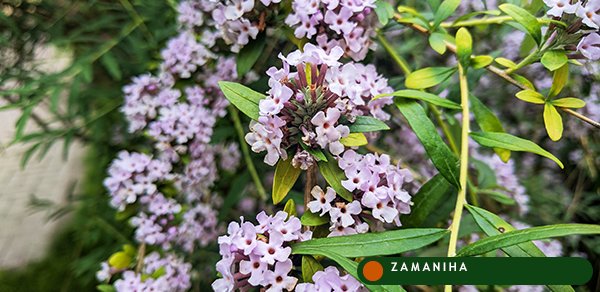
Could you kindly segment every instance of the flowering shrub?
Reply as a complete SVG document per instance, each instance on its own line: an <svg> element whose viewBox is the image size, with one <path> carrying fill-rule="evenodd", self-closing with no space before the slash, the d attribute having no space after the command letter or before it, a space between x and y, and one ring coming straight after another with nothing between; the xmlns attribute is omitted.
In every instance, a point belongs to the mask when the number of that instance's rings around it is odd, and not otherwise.
<svg viewBox="0 0 600 292"><path fill-rule="evenodd" d="M122 90L124 101L120 109L126 122L127 141L108 168L104 184L118 221L134 229L124 237L132 242L102 261L97 276L102 291L184 291L188 290L243 291L402 291L402 286L383 286L360 282L356 264L367 257L395 255L500 256L567 256L584 244L589 257L591 240L575 237L571 242L547 238L553 235L599 234L599 226L588 224L561 224L567 222L597 222L599 215L589 207L596 203L599 112L600 2L556 0L530 1L445 1L293 0L228 0L224 1L184 0L176 4L177 32L166 42L150 72L133 77ZM492 237L497 243L494 250L480 251ZM565 185L575 190L572 198L564 195ZM508 291L545 288L513 286ZM461 286L461 292L489 287Z"/></svg>

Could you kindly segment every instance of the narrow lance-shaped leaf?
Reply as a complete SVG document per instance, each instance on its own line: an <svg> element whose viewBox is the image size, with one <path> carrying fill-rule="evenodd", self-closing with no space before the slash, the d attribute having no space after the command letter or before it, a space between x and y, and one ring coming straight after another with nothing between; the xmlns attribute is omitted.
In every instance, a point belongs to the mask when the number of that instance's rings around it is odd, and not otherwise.
<svg viewBox="0 0 600 292"><path fill-rule="evenodd" d="M430 35L428 39L429 43L433 50L434 50L441 55L442 55L446 52L447 48L445 41L445 37L443 33L435 32Z"/></svg>
<svg viewBox="0 0 600 292"><path fill-rule="evenodd" d="M521 91L516 94L516 97L522 100L530 103L539 104L543 104L545 103L545 99L543 95L534 90L527 89Z"/></svg>
<svg viewBox="0 0 600 292"><path fill-rule="evenodd" d="M555 71L554 70L552 86L549 93L549 97L553 97L559 94L567 83L568 82L569 72L569 67L568 63L567 63L562 66L562 67Z"/></svg>
<svg viewBox="0 0 600 292"><path fill-rule="evenodd" d="M482 130L486 132L505 132L503 127L500 121L492 111L481 102L478 98L473 95L470 95L470 105L474 115L477 123ZM502 161L507 162L510 157L510 151L505 149L499 148L494 148L495 153L500 157Z"/></svg>
<svg viewBox="0 0 600 292"><path fill-rule="evenodd" d="M236 58L236 67L238 76L242 76L246 74L254 65L262 53L266 44L266 33L261 33L258 37L242 48Z"/></svg>
<svg viewBox="0 0 600 292"><path fill-rule="evenodd" d="M349 191L345 189L341 183L341 181L346 179L344 172L339 168L337 160L332 156L326 153L327 161L322 161L318 162L319 170L321 174L325 179L330 186L334 189L337 194L349 202L353 201L353 195Z"/></svg>
<svg viewBox="0 0 600 292"><path fill-rule="evenodd" d="M460 110L461 106L454 102L444 98L442 98L434 94L428 93L423 91L408 89L404 89L406 90L401 90L385 95L389 95L393 96L413 99L422 100L431 104L451 109L455 109Z"/></svg>
<svg viewBox="0 0 600 292"><path fill-rule="evenodd" d="M458 30L456 34L456 38L457 54L458 60L463 67L467 68L470 64L471 57L472 53L472 38L468 30L463 27Z"/></svg>
<svg viewBox="0 0 600 292"><path fill-rule="evenodd" d="M562 98L550 101L550 103L554 105L555 106L567 108L581 108L585 106L586 105L585 101L584 101L580 99L571 97L566 97L568 98Z"/></svg>
<svg viewBox="0 0 600 292"><path fill-rule="evenodd" d="M553 141L557 141L561 139L563 131L563 127L562 118L555 107L551 103L546 103L544 107L543 117L546 130L549 136Z"/></svg>
<svg viewBox="0 0 600 292"><path fill-rule="evenodd" d="M389 130L390 128L382 121L376 118L367 116L357 116L354 122L348 125L351 133L374 132L374 131Z"/></svg>
<svg viewBox="0 0 600 292"><path fill-rule="evenodd" d="M424 228L422 229L406 229L376 233L369 233L352 235L340 237L319 238L294 244L292 248L295 253L299 253L304 250L309 249L316 249L335 252L346 257L361 257L383 255L391 255L417 249L437 241L447 235L449 231L445 229L431 228Z"/></svg>
<svg viewBox="0 0 600 292"><path fill-rule="evenodd" d="M366 136L362 133L351 133L346 137L340 138L340 142L344 145L350 147L355 147L362 146L368 144L368 142Z"/></svg>
<svg viewBox="0 0 600 292"><path fill-rule="evenodd" d="M319 214L312 213L310 210L305 210L304 214L302 215L301 220L302 225L307 226L319 226L327 223L330 221L328 216L319 216Z"/></svg>
<svg viewBox="0 0 600 292"><path fill-rule="evenodd" d="M262 94L257 92L243 85L233 82L223 81L219 81L218 84L226 98L230 102L237 108L242 112L251 118L257 120L259 116L259 101L267 97Z"/></svg>
<svg viewBox="0 0 600 292"><path fill-rule="evenodd" d="M283 200L287 195L292 188L299 176L301 172L301 168L296 168L291 164L292 159L288 158L287 160L279 160L275 170L273 185L272 195L273 203L277 204Z"/></svg>
<svg viewBox="0 0 600 292"><path fill-rule="evenodd" d="M453 75L457 68L441 67L428 67L413 72L407 76L405 83L407 88L416 89L423 89L435 86L443 82L451 76Z"/></svg>
<svg viewBox="0 0 600 292"><path fill-rule="evenodd" d="M469 205L465 205L467 209L473 216L473 217L481 229L489 236L496 235L515 230L515 228L496 215L484 209ZM501 248L508 256L515 257L543 257L545 256L533 242L525 242L520 244ZM567 285L548 285L548 288L554 292L570 292L574 291L572 287Z"/></svg>
<svg viewBox="0 0 600 292"><path fill-rule="evenodd" d="M335 252L327 250L311 249L305 249L297 251L293 250L291 251L295 254L308 255L319 255L324 256L334 261L342 267L347 273L351 275L355 278L360 281L360 279L358 276L358 263L351 260L347 258L342 256ZM364 284L371 291L376 292L383 291L391 292L402 291L406 291L400 286L390 286L374 285Z"/></svg>
<svg viewBox="0 0 600 292"><path fill-rule="evenodd" d="M439 7L436 12L434 16L434 28L437 28L442 21L443 21L453 14L460 4L461 0L444 0Z"/></svg>
<svg viewBox="0 0 600 292"><path fill-rule="evenodd" d="M424 147L433 164L450 183L457 187L459 186L458 177L458 169L459 161L442 139L438 133L434 125L428 117L421 105L413 101L397 100L396 105L407 120L416 135Z"/></svg>
<svg viewBox="0 0 600 292"><path fill-rule="evenodd" d="M310 283L313 282L312 278L315 273L324 269L323 267L313 256L309 255L306 255L302 257L301 265L303 281L306 283Z"/></svg>
<svg viewBox="0 0 600 292"><path fill-rule="evenodd" d="M505 133L481 132L472 132L470 135L476 142L485 147L502 148L514 151L531 152L548 158L554 161L562 168L564 168L564 166L560 160L550 153L531 141Z"/></svg>
<svg viewBox="0 0 600 292"><path fill-rule="evenodd" d="M533 227L520 230L515 230L492 236L481 239L473 243L468 245L461 249L457 256L474 256L479 255L505 247L516 245L520 243L543 239L572 235L593 234L600 234L600 225L584 224L556 224L552 225Z"/></svg>
<svg viewBox="0 0 600 292"><path fill-rule="evenodd" d="M513 18L516 22L523 26L527 33L531 35L538 45L542 44L541 43L542 35L541 30L541 26L537 20L538 19L526 10L522 8L512 4L503 4L498 7L502 11Z"/></svg>

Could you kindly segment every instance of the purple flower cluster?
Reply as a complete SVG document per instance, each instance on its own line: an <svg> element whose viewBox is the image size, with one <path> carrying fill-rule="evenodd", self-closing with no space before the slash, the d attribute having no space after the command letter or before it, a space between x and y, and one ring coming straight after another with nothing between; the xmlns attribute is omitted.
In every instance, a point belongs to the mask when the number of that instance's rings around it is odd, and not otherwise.
<svg viewBox="0 0 600 292"><path fill-rule="evenodd" d="M97 273L97 278L101 281L108 281L114 274L121 273L121 278L117 279L114 284L115 290L119 292L138 291L187 291L191 286L190 276L191 266L189 263L185 263L183 260L172 254L168 254L163 258L158 252L153 252L144 257L141 273L137 273L132 270L124 270L120 271L111 269L106 261L102 263L102 270Z"/></svg>
<svg viewBox="0 0 600 292"><path fill-rule="evenodd" d="M195 37L191 32L185 31L182 32L176 37L169 40L165 48L162 50L161 55L164 61L161 65L163 71L176 75L182 78L190 78L197 68L205 64L209 59L213 59L214 55L202 44L197 42Z"/></svg>
<svg viewBox="0 0 600 292"><path fill-rule="evenodd" d="M580 1L575 2L568 0L543 0L546 5L552 9L547 11L548 15L556 17L561 17L565 14L574 14L581 18L583 23L589 27L597 30L600 29L600 15L598 12L600 9L600 2L596 1L587 1L585 5Z"/></svg>
<svg viewBox="0 0 600 292"><path fill-rule="evenodd" d="M257 215L258 225L246 221L241 217L241 223L231 222L228 227L228 235L221 236L218 240L220 253L222 258L216 265L218 271L222 277L213 282L212 287L215 291L232 291L236 289L243 290L252 287L264 287L268 291L280 291L284 290L292 291L296 285L298 278L289 275L294 265L290 259L291 251L290 243L311 239L312 235L311 231L301 232L301 224L299 219L281 211L269 217L264 211Z"/></svg>
<svg viewBox="0 0 600 292"><path fill-rule="evenodd" d="M376 34L375 30L378 24L378 20L374 12L375 4L374 0L295 0L291 3L293 12L287 16L285 23L294 29L294 33L297 38L306 38L311 39L316 36L316 42L327 52L338 46L342 48L345 55L350 57L356 61L361 60L365 58L370 48L374 48L374 44L371 39Z"/></svg>
<svg viewBox="0 0 600 292"><path fill-rule="evenodd" d="M306 169L314 162L314 158L306 151L297 146L301 143L310 148L321 148L339 156L345 149L339 139L349 136L349 128L341 121L354 122L357 116L371 115L383 119L390 118L381 108L391 102L391 97L372 100L375 95L392 92L385 79L376 73L374 66L350 63L343 65L337 61L343 54L341 47L335 47L328 53L324 50L311 44L306 44L303 51L297 50L286 56L279 55L283 62L283 69L272 67L266 72L270 76L268 96L259 103L259 118L250 125L251 132L246 135L246 141L251 145L254 152L268 151L264 161L270 165L275 165L280 158L287 159L287 150L296 145L294 157L294 166ZM289 67L296 67L296 72L291 72Z"/></svg>
<svg viewBox="0 0 600 292"><path fill-rule="evenodd" d="M583 56L592 61L600 60L600 33L594 32L584 37L580 42L577 47L578 50Z"/></svg>
<svg viewBox="0 0 600 292"><path fill-rule="evenodd" d="M344 188L351 192L355 199L350 203L337 196L334 190L329 186L325 192L317 185L310 191L315 200L308 203L308 207L312 213L320 213L319 216L329 215L331 223L329 236L337 236L369 232L369 226L365 221L376 222L379 226L375 229L381 229L384 223L393 223L397 226L401 226L400 215L410 213L411 195L403 188L405 183L412 181L412 176L408 170L392 165L388 155L367 154L362 155L348 149L338 161L339 166L344 172L347 179L341 182Z"/></svg>
<svg viewBox="0 0 600 292"><path fill-rule="evenodd" d="M339 270L334 267L327 267L322 271L318 271L313 275L312 279L314 283L302 283L297 285L295 291L298 292L308 292L317 291L322 292L345 291L351 292L368 291L360 282L350 275L341 276Z"/></svg>

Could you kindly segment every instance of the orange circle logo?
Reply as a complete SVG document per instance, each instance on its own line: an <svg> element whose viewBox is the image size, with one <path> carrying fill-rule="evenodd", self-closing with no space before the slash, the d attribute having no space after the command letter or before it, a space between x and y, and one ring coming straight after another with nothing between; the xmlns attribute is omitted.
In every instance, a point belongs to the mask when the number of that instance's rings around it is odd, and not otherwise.
<svg viewBox="0 0 600 292"><path fill-rule="evenodd" d="M371 282L376 281L382 278L383 274L383 267L379 262L373 261L368 261L363 267L363 274L366 279Z"/></svg>

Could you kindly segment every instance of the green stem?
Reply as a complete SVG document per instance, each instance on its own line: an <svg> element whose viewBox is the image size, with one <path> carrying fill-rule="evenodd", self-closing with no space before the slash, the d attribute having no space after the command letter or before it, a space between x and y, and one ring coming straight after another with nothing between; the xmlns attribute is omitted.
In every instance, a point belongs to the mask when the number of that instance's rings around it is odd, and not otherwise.
<svg viewBox="0 0 600 292"><path fill-rule="evenodd" d="M461 218L466 198L468 171L468 161L469 155L468 151L469 147L468 142L470 116L468 94L468 84L464 69L459 63L459 78L461 94L462 118L461 144L460 161L460 175L459 180L460 186L454 212L451 228L450 240L448 250L448 257L452 257L456 255L456 247ZM450 285L445 285L445 291L451 291L452 289Z"/></svg>
<svg viewBox="0 0 600 292"><path fill-rule="evenodd" d="M260 178L255 167L250 155L249 148L245 141L244 136L244 132L239 115L238 110L230 105L228 108L230 115L235 127L236 131L238 135L239 141L247 168L252 178L259 196L263 200L267 200L267 195Z"/></svg>
<svg viewBox="0 0 600 292"><path fill-rule="evenodd" d="M467 20L455 22L444 22L440 24L441 27L446 28L453 28L475 26L479 25L496 24L502 24L509 21L513 21L513 18L509 16L498 16L494 17L489 17L477 19ZM545 18L537 18L538 22L541 24L545 24L554 23L563 27L567 27L565 23L551 19Z"/></svg>
<svg viewBox="0 0 600 292"><path fill-rule="evenodd" d="M517 67L507 69L505 73L510 74L516 71L517 70L522 68L532 63L533 63L539 59L540 52L536 50L531 53L524 59L519 63L515 66Z"/></svg>
<svg viewBox="0 0 600 292"><path fill-rule="evenodd" d="M409 75L411 72L411 70L408 64L408 62L399 55L381 33L378 33L377 37L380 42L386 50L395 61L398 64L405 75Z"/></svg>

